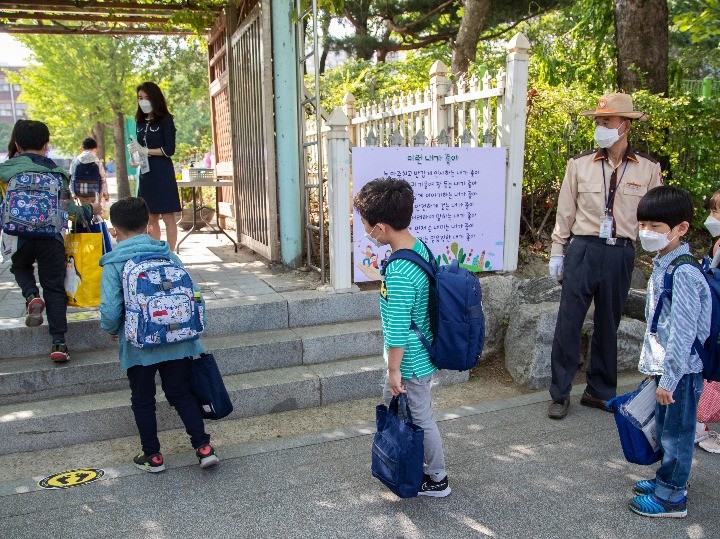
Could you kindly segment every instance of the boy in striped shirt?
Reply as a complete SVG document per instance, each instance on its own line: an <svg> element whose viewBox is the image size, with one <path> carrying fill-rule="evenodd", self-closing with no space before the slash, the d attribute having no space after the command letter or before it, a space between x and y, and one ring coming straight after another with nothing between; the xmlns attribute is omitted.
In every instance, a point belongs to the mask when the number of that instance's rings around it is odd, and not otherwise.
<svg viewBox="0 0 720 539"><path fill-rule="evenodd" d="M386 400L405 392L414 422L424 430L425 475L418 496L445 497L451 493L445 468L444 454L439 431L433 415L430 389L433 373L437 370L431 362L428 353L410 326L412 320L427 339L432 340L428 308L429 286L428 277L420 267L407 260L395 260L386 269L381 288L380 306L384 341L384 354L388 369L384 393ZM387 178L374 180L363 186L354 199L354 205L361 217L365 230L365 237L378 247L389 245L393 252L402 249L412 249L429 261L429 253L424 245L407 230L412 217L414 196L411 186L404 180Z"/></svg>
<svg viewBox="0 0 720 539"><path fill-rule="evenodd" d="M687 515L686 486L693 458L697 405L703 388L702 361L693 347L696 339L705 342L710 333L712 302L709 287L704 276L698 268L690 264L681 265L674 271L672 285L672 298L663 300L656 333L651 333L650 328L664 284L664 276L670 265L679 257L684 255L691 261L689 246L680 240L688 231L693 218L692 200L686 191L670 186L659 186L647 192L638 205L637 216L640 227L640 241L645 250L658 253L653 259L653 272L648 284L646 304L646 318L648 323L638 369L649 378L654 378L657 382L655 415L658 441L662 449L662 460L654 478L637 481L633 490L637 495L630 501L630 509L643 516L679 518Z"/></svg>

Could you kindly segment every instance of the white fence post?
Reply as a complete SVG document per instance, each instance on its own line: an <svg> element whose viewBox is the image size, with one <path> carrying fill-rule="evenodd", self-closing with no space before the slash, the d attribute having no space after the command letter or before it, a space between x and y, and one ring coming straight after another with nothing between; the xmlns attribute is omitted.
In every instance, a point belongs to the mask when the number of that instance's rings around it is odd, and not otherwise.
<svg viewBox="0 0 720 539"><path fill-rule="evenodd" d="M327 182L329 217L329 238L330 280L329 284L321 288L324 292L350 292L358 289L352 283L352 268L351 263L352 249L350 219L351 215L350 210L351 197L350 186L350 142L348 129L350 122L347 116L339 106L332 111L326 123L331 130L325 134L326 139L328 178Z"/></svg>
<svg viewBox="0 0 720 539"><path fill-rule="evenodd" d="M447 94L450 88L451 81L447 76L449 69L442 61L438 60L430 67L430 89L431 93L430 130L429 137L432 145L433 142L437 143L443 132L447 135L448 120L446 108L442 107L440 102Z"/></svg>
<svg viewBox="0 0 720 539"><path fill-rule="evenodd" d="M352 122L352 120L355 116L356 108L356 99L353 94L348 92L343 97L342 101L343 105L343 109L348 119ZM348 127L350 144L352 146L356 146L358 143L357 131L351 122Z"/></svg>
<svg viewBox="0 0 720 539"><path fill-rule="evenodd" d="M504 256L503 265L505 271L516 271L518 262L519 239L521 212L526 122L526 102L528 78L529 40L521 33L517 33L506 46L509 52L507 60L506 88L502 108L502 126L498 121L498 137L500 145L508 148L508 158L506 184Z"/></svg>

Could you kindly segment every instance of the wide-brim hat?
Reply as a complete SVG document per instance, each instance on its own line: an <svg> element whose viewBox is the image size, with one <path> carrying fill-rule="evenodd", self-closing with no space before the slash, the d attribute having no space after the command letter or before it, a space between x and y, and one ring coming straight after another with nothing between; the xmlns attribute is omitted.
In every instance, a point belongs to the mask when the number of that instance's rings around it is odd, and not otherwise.
<svg viewBox="0 0 720 539"><path fill-rule="evenodd" d="M596 110L585 110L580 113L581 116L617 116L646 121L648 118L644 112L633 110L633 105L631 96L624 93L612 93L601 96L598 102Z"/></svg>

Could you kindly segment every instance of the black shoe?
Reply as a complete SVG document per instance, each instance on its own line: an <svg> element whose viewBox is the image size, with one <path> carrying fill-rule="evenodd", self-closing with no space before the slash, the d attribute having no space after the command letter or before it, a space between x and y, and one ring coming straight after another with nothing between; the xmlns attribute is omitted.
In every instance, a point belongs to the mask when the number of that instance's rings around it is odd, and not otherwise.
<svg viewBox="0 0 720 539"><path fill-rule="evenodd" d="M447 475L443 480L437 482L432 480L428 475L424 475L424 478L417 496L442 497L447 497L451 492L451 488L449 487Z"/></svg>
<svg viewBox="0 0 720 539"><path fill-rule="evenodd" d="M50 359L55 363L65 363L70 360L70 356L68 352L68 346L63 342L53 342L51 349Z"/></svg>
<svg viewBox="0 0 720 539"><path fill-rule="evenodd" d="M605 405L607 401L591 395L585 390L581 398L580 403L582 406L597 408L609 412L613 411Z"/></svg>
<svg viewBox="0 0 720 539"><path fill-rule="evenodd" d="M548 409L548 417L554 419L563 419L567 414L570 402L568 397L564 402L559 402L553 401L550 405Z"/></svg>
<svg viewBox="0 0 720 539"><path fill-rule="evenodd" d="M213 447L211 445L207 444L202 446L196 450L196 457L198 458L201 468L207 468L215 465L220 461L216 454Z"/></svg>
<svg viewBox="0 0 720 539"><path fill-rule="evenodd" d="M157 473L165 470L164 461L163 457L161 453L157 453L147 456L142 452L133 459L134 464L138 469L152 473Z"/></svg>

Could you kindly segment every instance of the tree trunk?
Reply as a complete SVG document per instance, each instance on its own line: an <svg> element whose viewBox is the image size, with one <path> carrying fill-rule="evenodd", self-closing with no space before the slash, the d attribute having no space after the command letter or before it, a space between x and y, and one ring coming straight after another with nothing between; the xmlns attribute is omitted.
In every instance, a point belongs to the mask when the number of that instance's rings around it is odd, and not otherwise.
<svg viewBox="0 0 720 539"><path fill-rule="evenodd" d="M106 161L106 155L105 134L106 126L104 122L97 122L93 127L91 133L97 144L97 154L100 159L104 162Z"/></svg>
<svg viewBox="0 0 720 539"><path fill-rule="evenodd" d="M460 75L467 72L470 62L475 60L480 33L483 29L488 15L490 11L490 0L465 0L465 10L453 48L452 71L455 75Z"/></svg>
<svg viewBox="0 0 720 539"><path fill-rule="evenodd" d="M131 196L128 174L125 146L125 119L122 111L114 111L113 134L113 139L115 150L115 163L116 179L119 199L125 198Z"/></svg>
<svg viewBox="0 0 720 539"><path fill-rule="evenodd" d="M332 19L329 15L323 14L321 18L320 25L322 36L321 44L322 50L319 62L319 73L322 74L325 72L327 59L330 49L331 38L330 33L330 24Z"/></svg>
<svg viewBox="0 0 720 539"><path fill-rule="evenodd" d="M638 89L648 89L651 93L668 95L668 56L669 52L668 35L668 9L667 0L614 0L614 6L616 33L617 57L617 80L619 89L625 92L631 92Z"/></svg>

